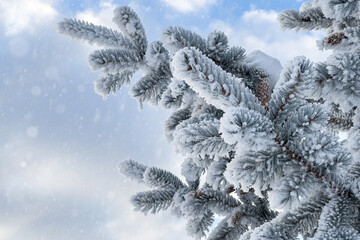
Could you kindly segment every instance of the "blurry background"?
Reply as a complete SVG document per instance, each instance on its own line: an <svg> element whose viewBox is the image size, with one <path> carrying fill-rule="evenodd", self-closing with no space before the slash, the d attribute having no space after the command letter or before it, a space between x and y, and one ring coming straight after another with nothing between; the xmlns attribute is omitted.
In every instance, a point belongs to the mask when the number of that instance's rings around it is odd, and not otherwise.
<svg viewBox="0 0 360 240"><path fill-rule="evenodd" d="M113 8L120 5L129 5L137 12L143 22L149 41L158 40L162 29L172 24L193 30L204 37L216 29L224 31L229 36L230 44L244 46L248 53L257 49L279 59L282 64L298 55L304 55L315 61L325 60L328 53L317 50L316 43L321 33L282 32L276 20L277 11L293 8L298 9L302 2L298 0L281 0L277 1L257 0L156 0L152 1L140 0L125 1L97 0L0 0L0 240L39 240L44 239L61 240L164 239L171 240L190 239L186 234L184 220L175 217L169 212L146 216L133 210L129 200L131 195L147 188L127 180L117 172L117 166L123 160L131 158L145 164L165 168L179 175L182 158L176 154L172 145L166 142L162 132L162 125L168 114L165 110L152 108L146 105L142 111L138 111L136 101L127 94L129 88L124 87L116 96L110 95L106 101L93 92L93 81L100 76L99 72L91 72L87 64L87 57L98 46L90 46L82 42L58 35L56 31L57 22L66 17L74 17L117 29L111 21ZM139 78L140 72L134 78Z"/></svg>

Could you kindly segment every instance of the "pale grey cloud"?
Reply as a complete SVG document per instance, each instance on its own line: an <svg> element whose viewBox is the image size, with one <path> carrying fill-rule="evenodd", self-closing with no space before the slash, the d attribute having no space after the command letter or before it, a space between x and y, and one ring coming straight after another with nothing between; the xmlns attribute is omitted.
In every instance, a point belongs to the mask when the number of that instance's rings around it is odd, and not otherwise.
<svg viewBox="0 0 360 240"><path fill-rule="evenodd" d="M5 0L0 0L0 21L4 24L5 28L5 35L12 35L17 34L23 31L33 31L37 25L45 25L56 17L58 13L52 5L54 1L50 0L29 0L25 1L19 0L13 0L9 1Z"/></svg>

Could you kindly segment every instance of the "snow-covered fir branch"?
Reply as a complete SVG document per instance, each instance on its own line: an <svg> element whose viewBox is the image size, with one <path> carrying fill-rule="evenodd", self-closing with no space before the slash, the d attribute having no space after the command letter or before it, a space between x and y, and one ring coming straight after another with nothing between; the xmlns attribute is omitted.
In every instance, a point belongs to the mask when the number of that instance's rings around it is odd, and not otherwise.
<svg viewBox="0 0 360 240"><path fill-rule="evenodd" d="M102 70L103 74L94 84L96 92L105 98L129 83L136 71L141 70L144 76L133 84L130 93L139 102L140 108L143 102L164 107L171 112L164 125L165 136L185 158L181 170L185 181L165 170L147 166L132 160L121 162L119 169L122 174L148 186L151 190L135 194L131 199L136 211L155 213L168 209L187 220L186 230L195 238L242 240L296 239L301 234L304 239L318 240L360 239L360 29L359 20L360 0L316 0L303 3L300 10L285 10L277 16L281 26L285 29L306 30L326 30L326 36L317 42L320 49L330 49L334 52L325 62L313 63L304 57L297 57L286 64L279 76L273 74L280 65L278 61L258 51L247 55L242 47L230 46L226 35L220 31L214 31L206 38L184 28L171 26L164 30L159 41L149 43L140 19L134 11L127 6L115 8L113 20L119 28L120 32L74 19L66 19L59 23L58 29L61 34L105 47L90 54L89 63L93 70ZM337 135L341 132L346 132L347 138L341 141ZM268 61L272 64L259 64Z"/></svg>

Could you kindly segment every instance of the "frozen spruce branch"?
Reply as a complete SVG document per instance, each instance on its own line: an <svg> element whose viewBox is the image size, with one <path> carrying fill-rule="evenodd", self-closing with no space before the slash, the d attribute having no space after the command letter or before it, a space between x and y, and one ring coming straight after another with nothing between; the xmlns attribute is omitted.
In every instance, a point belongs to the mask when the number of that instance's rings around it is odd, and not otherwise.
<svg viewBox="0 0 360 240"><path fill-rule="evenodd" d="M136 211L146 214L167 210L186 219L187 233L196 239L225 240L285 240L298 239L300 234L303 239L320 240L360 239L360 57L360 29L359 14L360 0L316 0L309 2L304 2L300 10L286 10L277 17L284 29L306 30L326 30L327 36L318 42L320 49L330 49L335 52L324 62L313 63L304 57L297 57L287 63L283 69L278 61L257 50L247 55L242 47L230 46L226 35L220 31L215 31L204 37L180 27L168 27L163 31L160 40L149 43L140 19L134 11L128 7L115 8L113 19L120 32L74 19L66 19L59 24L58 29L60 33L105 47L90 54L89 63L93 70L100 70L104 73L95 83L95 91L105 97L133 81L130 93L140 104L144 102L169 109L170 115L164 124L164 133L168 141L173 143L184 158L181 168L183 180L169 172L155 167L149 167L132 160L122 162L119 168L121 174L148 186L149 190L135 194L131 199ZM142 71L142 77L136 81L131 78L138 69Z"/></svg>
<svg viewBox="0 0 360 240"><path fill-rule="evenodd" d="M73 38L81 39L90 43L91 44L95 43L101 46L104 46L112 48L135 49L135 46L131 40L125 37L120 33L107 28L102 26L98 26L91 23L88 23L81 20L73 19L65 19L58 24L58 29L59 33L65 34Z"/></svg>

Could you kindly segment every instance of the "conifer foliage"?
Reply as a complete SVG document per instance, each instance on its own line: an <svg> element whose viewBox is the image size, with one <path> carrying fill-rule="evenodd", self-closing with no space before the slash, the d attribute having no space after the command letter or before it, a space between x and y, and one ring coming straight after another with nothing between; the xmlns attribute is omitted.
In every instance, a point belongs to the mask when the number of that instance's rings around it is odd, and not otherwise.
<svg viewBox="0 0 360 240"><path fill-rule="evenodd" d="M360 102L360 0L316 0L303 3L301 10L285 10L277 17L283 29L310 30L326 29L327 36L318 42L320 49L332 49L333 53L326 62L313 63L304 57L297 57L286 64L274 88L270 83L270 75L264 67L247 64L244 48L230 47L226 35L219 31L212 32L206 39L191 31L178 27L170 27L164 30L160 41L148 43L141 21L135 12L127 6L115 9L113 21L118 25L120 32L74 19L64 19L58 27L60 33L106 47L90 55L89 64L93 70L102 70L103 76L94 82L95 91L105 98L130 81L134 73L140 69L145 74L131 88L131 95L136 98L140 105L144 102L170 109L171 113L164 126L165 135L183 155L182 174L185 178L185 182L170 172L130 160L120 163L120 172L130 178L148 185L151 190L135 194L131 199L135 209L146 214L168 209L187 220L187 232L195 238L242 240L296 239L301 234L304 239L360 239L360 115L358 109ZM340 142L338 135L339 130L347 132L348 138ZM222 218L214 227L215 218Z"/></svg>

